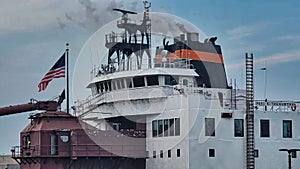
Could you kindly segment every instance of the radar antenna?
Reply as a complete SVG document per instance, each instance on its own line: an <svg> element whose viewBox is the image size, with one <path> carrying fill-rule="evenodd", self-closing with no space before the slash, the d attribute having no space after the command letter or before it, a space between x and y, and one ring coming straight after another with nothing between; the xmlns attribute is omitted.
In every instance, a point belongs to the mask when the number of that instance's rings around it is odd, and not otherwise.
<svg viewBox="0 0 300 169"><path fill-rule="evenodd" d="M149 8L151 7L151 3L147 1L143 1L144 5L144 10L145 14L147 12L149 12Z"/></svg>
<svg viewBox="0 0 300 169"><path fill-rule="evenodd" d="M136 12L125 10L116 8L112 9L115 11L119 11L120 12L124 15L129 14L138 14Z"/></svg>
<svg viewBox="0 0 300 169"><path fill-rule="evenodd" d="M111 34L106 35L106 42L105 46L109 49L108 56L108 71L111 72L110 67L116 63L117 70L127 70L131 69L131 58L133 54L136 56L136 64L138 69L141 69L142 65L143 57L144 53L146 53L148 57L148 67L151 67L151 55L150 51L151 45L151 22L149 14L149 9L152 5L148 1L144 1L144 8L143 19L141 23L137 23L136 20L132 20L129 16L129 14L137 14L136 12L120 9L115 8L112 10L123 13L121 20L117 20L117 28L122 29L124 33L116 33L112 32Z"/></svg>
<svg viewBox="0 0 300 169"><path fill-rule="evenodd" d="M126 10L115 8L112 10L120 12L124 15L122 15L122 20L125 22L123 23L127 23L128 19L128 14L138 14L135 12Z"/></svg>

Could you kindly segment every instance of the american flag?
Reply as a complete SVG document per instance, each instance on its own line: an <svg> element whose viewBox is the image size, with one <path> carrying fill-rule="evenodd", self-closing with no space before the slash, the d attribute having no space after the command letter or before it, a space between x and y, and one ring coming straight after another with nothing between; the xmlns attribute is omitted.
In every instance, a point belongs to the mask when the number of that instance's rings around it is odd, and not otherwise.
<svg viewBox="0 0 300 169"><path fill-rule="evenodd" d="M37 91L39 92L45 90L49 82L53 80L52 79L56 78L60 78L65 77L65 52L60 58L54 65L44 76L38 85L39 90Z"/></svg>

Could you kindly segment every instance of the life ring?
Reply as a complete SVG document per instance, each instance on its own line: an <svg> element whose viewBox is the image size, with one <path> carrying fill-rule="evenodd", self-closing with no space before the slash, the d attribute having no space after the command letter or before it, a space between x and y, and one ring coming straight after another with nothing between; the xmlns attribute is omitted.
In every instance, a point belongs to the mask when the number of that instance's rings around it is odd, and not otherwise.
<svg viewBox="0 0 300 169"><path fill-rule="evenodd" d="M296 104L293 104L291 107L292 111L295 111L296 109Z"/></svg>

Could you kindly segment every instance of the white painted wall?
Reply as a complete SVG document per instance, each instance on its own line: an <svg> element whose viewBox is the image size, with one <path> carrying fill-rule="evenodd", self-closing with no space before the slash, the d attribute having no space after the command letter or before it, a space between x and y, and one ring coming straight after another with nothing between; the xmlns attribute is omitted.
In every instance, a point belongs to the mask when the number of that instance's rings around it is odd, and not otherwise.
<svg viewBox="0 0 300 169"><path fill-rule="evenodd" d="M224 95L224 102L226 102L230 96L230 91L223 89L209 89L197 88L207 94L202 94L195 92L196 88L183 87L184 93L180 94L178 93L174 95L162 88L158 88L157 92L148 93L149 89L145 88L136 89L131 91L126 91L115 92L110 101L117 99L113 107L103 105L99 110L105 112L113 112L110 114L101 115L104 117L112 117L120 115L139 115L147 114L147 129L146 150L149 151L149 157L146 161L147 169L167 168L180 169L239 169L246 168L246 150L245 146L246 132L246 127L244 137L234 137L234 119L244 119L244 126L246 126L245 115L245 106L240 103L245 103L242 96L238 106L239 110L230 110L229 107L221 107L217 92L222 92ZM255 111L255 146L259 151L259 157L255 159L255 164L257 169L287 169L287 153L277 151L281 148L300 148L300 116L299 112L269 112ZM169 119L171 118L180 118L181 133L180 136L159 137L155 138L152 137L152 120L157 119ZM293 119L293 138L289 139L282 139L282 120L290 120ZM204 118L215 118L216 136L214 137L205 136ZM270 138L260 138L260 119L270 119ZM148 97L154 99L149 102L142 101L132 103L130 99L137 97L141 99ZM293 168L300 168L300 152L297 159L292 159ZM233 112L233 118L221 118L221 112ZM210 148L215 149L215 157L208 157L208 152ZM181 157L176 157L176 149L180 149L181 153ZM167 158L167 152L170 148L173 157ZM164 151L164 158L159 158L160 150ZM153 158L153 150L156 150L157 158Z"/></svg>

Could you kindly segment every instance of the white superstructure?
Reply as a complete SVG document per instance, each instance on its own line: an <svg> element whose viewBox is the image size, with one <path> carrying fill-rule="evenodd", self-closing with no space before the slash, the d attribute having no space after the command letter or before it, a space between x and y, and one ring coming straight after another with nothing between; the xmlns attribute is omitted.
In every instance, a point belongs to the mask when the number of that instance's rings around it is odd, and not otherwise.
<svg viewBox="0 0 300 169"><path fill-rule="evenodd" d="M198 76L193 69L173 68L156 67L147 69L122 71L95 77L88 86L95 92L89 100L90 105L82 109L81 118L87 122L104 130L108 129L107 125L113 125L116 130L123 124L118 123L113 124L101 119L108 119L116 117L123 117L133 121L136 120L145 123L146 141L147 158L146 163L147 169L167 168L206 169L221 169L225 168L236 169L245 168L246 151L245 144L245 126L246 106L245 95L243 91L237 91L238 98L236 100L237 109L232 109L231 95L232 89L205 88L195 86L195 77ZM298 110L292 111L293 102L287 102L283 105L278 102L266 102L270 104L267 111L255 109L255 168L282 169L287 168L287 153L278 151L282 148L300 148L300 132L296 129L300 127L300 115ZM293 161L293 168L300 167L300 162L296 157ZM257 102L256 107L264 109L263 102ZM177 79L178 83L170 84L170 78ZM105 85L112 85L106 89ZM275 107L276 103L281 105ZM98 119L93 121L89 119Z"/></svg>
<svg viewBox="0 0 300 169"><path fill-rule="evenodd" d="M87 87L91 89L92 95L86 100L78 103L76 111L80 119L99 130L115 130L121 133L127 131L133 133L131 137L146 138L146 169L239 169L246 168L246 90L238 90L231 87L217 88L212 86L206 87L204 83L200 85L197 79L201 78L190 58L175 58L171 59L161 53L159 65L157 62L158 56L149 58L148 66L144 67L139 66L131 67L133 61L129 57L127 61L120 59L119 64L116 68L107 70L111 65L106 65L93 73L93 78ZM300 123L300 115L295 102L255 101L254 122L255 147L254 152L256 169L286 169L288 162L287 153L278 150L284 148L291 149L300 148ZM292 158L292 168L300 168L300 158ZM206 61L211 63L210 59L204 59L200 56L199 62ZM214 64L219 63L223 64L222 58ZM215 40L210 42L215 45Z"/></svg>

